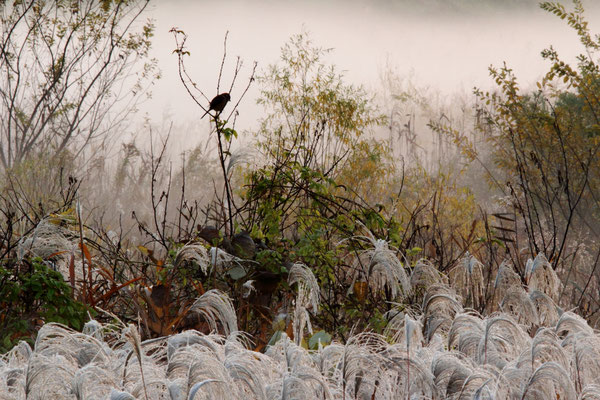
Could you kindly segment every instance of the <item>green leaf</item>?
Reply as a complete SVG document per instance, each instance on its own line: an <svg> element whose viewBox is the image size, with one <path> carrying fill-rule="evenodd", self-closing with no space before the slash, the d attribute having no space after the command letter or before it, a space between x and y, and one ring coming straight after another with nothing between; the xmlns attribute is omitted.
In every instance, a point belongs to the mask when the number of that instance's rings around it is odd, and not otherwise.
<svg viewBox="0 0 600 400"><path fill-rule="evenodd" d="M312 335L308 342L309 348L313 350L317 350L318 348L319 343L324 346L328 345L331 343L332 337L330 334L322 330L320 330Z"/></svg>
<svg viewBox="0 0 600 400"><path fill-rule="evenodd" d="M275 331L273 335L267 344L267 347L275 345L282 337L283 331L279 330L277 331Z"/></svg>
<svg viewBox="0 0 600 400"><path fill-rule="evenodd" d="M239 265L236 266L228 270L228 275L234 280L238 280L246 276L247 273L243 267Z"/></svg>

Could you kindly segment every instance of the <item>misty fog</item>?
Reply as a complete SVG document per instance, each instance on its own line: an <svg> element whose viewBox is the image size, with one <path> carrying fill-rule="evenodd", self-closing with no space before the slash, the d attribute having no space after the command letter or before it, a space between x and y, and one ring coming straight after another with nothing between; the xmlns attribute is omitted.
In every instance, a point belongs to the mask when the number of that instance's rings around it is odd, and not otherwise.
<svg viewBox="0 0 600 400"><path fill-rule="evenodd" d="M348 82L364 86L374 94L382 90L381 76L386 68L393 68L397 76L446 96L471 96L474 85L485 90L493 86L487 70L490 65L500 66L504 62L514 70L524 88L530 87L545 69L545 61L539 56L542 50L552 45L566 61L572 61L582 50L574 31L559 19L540 9L534 0L471 1L467 0L442 1L438 0L292 2L288 1L236 1L202 2L173 0L155 3L149 14L156 24L153 52L162 71L162 77L152 88L153 98L139 108L155 123L172 119L183 126L184 133L173 130L174 143L185 137L186 148L203 136L197 124L201 111L189 98L178 78L176 56L172 53L175 43L169 29L176 27L188 33L187 49L192 53L186 60L188 71L200 88L210 97L215 92L225 33L229 31L227 61L224 72L224 82L227 87L236 57L240 56L246 63L239 82L247 78L253 61L258 62L258 71L278 61L280 48L292 34L307 31L316 45L333 49L328 61L344 71ZM259 90L255 84L241 105L237 127L242 131L256 127L262 110L255 102ZM594 2L585 1L586 11L591 24L600 19L600 6ZM204 131L208 133L208 119L203 121Z"/></svg>

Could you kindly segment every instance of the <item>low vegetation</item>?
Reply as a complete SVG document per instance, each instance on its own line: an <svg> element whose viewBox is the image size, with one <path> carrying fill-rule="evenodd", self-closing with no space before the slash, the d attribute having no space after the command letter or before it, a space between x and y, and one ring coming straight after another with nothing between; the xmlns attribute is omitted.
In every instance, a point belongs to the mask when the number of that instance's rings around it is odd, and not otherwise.
<svg viewBox="0 0 600 400"><path fill-rule="evenodd" d="M310 318L302 315L319 306L319 287L308 267L298 264L291 266L288 282L298 287L293 307L294 325L290 336L283 333L261 353L251 351L251 339L238 329L235 309L227 295L215 289L200 296L190 309L209 323L214 333L207 334L194 330L142 341L137 327L114 318L111 323L87 322L81 333L56 323L47 323L40 330L33 347L23 341L3 357L0 372L4 378L0 393L7 398L28 398L37 393L59 398L163 399L240 398L372 399L409 398L447 399L474 398L532 398L591 399L600 397L600 388L597 383L600 338L584 319L572 312L560 310L552 298L556 276L549 263L541 255L529 262L530 286L524 287L515 271L504 264L492 285L494 294L500 298L497 311L480 313L467 306L482 300L477 295L479 268L487 268L468 255L457 267L460 271L447 277L426 261L417 262L406 282L405 295L420 300L411 310L398 303L388 311L386 328L379 334L372 331L355 332L342 343L319 331L304 337L305 325L310 330Z"/></svg>

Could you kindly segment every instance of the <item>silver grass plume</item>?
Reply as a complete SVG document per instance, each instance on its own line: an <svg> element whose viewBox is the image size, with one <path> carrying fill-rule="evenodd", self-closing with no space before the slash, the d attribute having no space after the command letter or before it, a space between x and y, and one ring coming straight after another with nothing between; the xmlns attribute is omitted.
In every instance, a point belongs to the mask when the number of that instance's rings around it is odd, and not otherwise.
<svg viewBox="0 0 600 400"><path fill-rule="evenodd" d="M35 344L35 354L48 355L60 354L80 367L82 367L92 362L99 363L106 363L110 358L111 349L104 342L92 336L79 333L63 325L56 323L47 323L42 327L38 333Z"/></svg>
<svg viewBox="0 0 600 400"><path fill-rule="evenodd" d="M567 311L562 314L559 319L555 327L555 332L561 337L565 337L570 335L575 334L583 333L590 336L594 336L594 331L583 318L573 312Z"/></svg>
<svg viewBox="0 0 600 400"><path fill-rule="evenodd" d="M423 341L422 328L421 322L411 317L408 313L396 312L396 314L388 323L384 331L384 336L391 337L392 343L402 343L405 347L405 351L410 355L410 350L416 346L420 347Z"/></svg>
<svg viewBox="0 0 600 400"><path fill-rule="evenodd" d="M492 317L486 318L483 323L484 327L484 333L478 345L478 361L482 364L490 363L499 368L503 368L508 362L516 358L529 344L530 339L528 334L509 316L500 314Z"/></svg>
<svg viewBox="0 0 600 400"><path fill-rule="evenodd" d="M332 399L332 395L326 383L320 376L309 373L288 373L283 379L283 383L281 393L281 399L319 398L327 399Z"/></svg>
<svg viewBox="0 0 600 400"><path fill-rule="evenodd" d="M343 393L359 393L364 386L370 388L375 387L377 382L381 376L381 358L377 354L388 347L384 337L373 333L363 332L351 337L344 347L341 357L338 361L338 368L340 372L338 379L341 379L341 385Z"/></svg>
<svg viewBox="0 0 600 400"><path fill-rule="evenodd" d="M114 387L118 386L118 380L113 372L104 365L100 364L100 365L89 364L77 370L72 382L72 391L78 400L98 398L106 398L109 393L112 396L112 391Z"/></svg>
<svg viewBox="0 0 600 400"><path fill-rule="evenodd" d="M46 258L52 254L62 251L71 251L75 249L75 245L71 239L74 239L69 231L60 224L60 219L52 218L45 218L39 222L35 228L27 235L20 239L17 247L17 251L19 258L25 257L28 253L31 255Z"/></svg>
<svg viewBox="0 0 600 400"><path fill-rule="evenodd" d="M529 296L537 311L539 320L539 325L547 327L555 326L559 318L563 311L560 309L552 299L552 298L541 292L536 290L532 290L534 291L530 291Z"/></svg>
<svg viewBox="0 0 600 400"><path fill-rule="evenodd" d="M434 376L425 363L417 357L410 357L407 355L395 355L390 357L385 357L386 366L395 370L399 373L399 377L403 377L404 381L402 387L397 387L403 391L401 393L396 392L395 398L399 398L398 394L402 394L404 398L408 399L415 398L437 398L437 389L434 382Z"/></svg>
<svg viewBox="0 0 600 400"><path fill-rule="evenodd" d="M519 286L521 285L521 279L519 276L508 263L507 261L503 261L500 265L497 272L496 278L494 282L494 289L501 290L505 291L511 287L516 285Z"/></svg>
<svg viewBox="0 0 600 400"><path fill-rule="evenodd" d="M457 351L472 359L477 359L477 350L481 339L484 334L484 328L482 319L477 313L471 312L466 313L459 313L454 318L447 336L447 343L448 349Z"/></svg>
<svg viewBox="0 0 600 400"><path fill-rule="evenodd" d="M584 331L569 334L560 344L568 354L571 362L571 376L577 389L579 389L589 384L597 383L598 379L598 371L600 371L600 338L597 334L591 335Z"/></svg>
<svg viewBox="0 0 600 400"><path fill-rule="evenodd" d="M557 301L560 290L561 283L560 279L546 258L543 253L539 253L534 260L529 259L526 264L525 276L528 287L533 290L537 290L549 296L555 301Z"/></svg>
<svg viewBox="0 0 600 400"><path fill-rule="evenodd" d="M562 347L559 339L552 328L543 328L538 330L528 349L519 356L516 364L516 368L529 369L532 374L541 364L552 361L556 362L566 370L569 368L569 360L564 348Z"/></svg>
<svg viewBox="0 0 600 400"><path fill-rule="evenodd" d="M290 268L289 272L288 283L291 285L298 283L298 289L303 288L307 294L308 306L309 304L316 313L320 300L320 288L317 280L310 268L301 263L296 263Z"/></svg>
<svg viewBox="0 0 600 400"><path fill-rule="evenodd" d="M245 390L246 396L252 395L252 398L260 400L267 400L265 389L266 385L262 377L266 374L262 370L261 365L256 358L254 358L251 351L244 349L238 349L235 351L229 351L224 362L224 366L233 380L240 383Z"/></svg>
<svg viewBox="0 0 600 400"><path fill-rule="evenodd" d="M60 224L60 217L52 218L48 217L39 222L32 232L20 239L17 246L17 252L19 259L31 256L34 257L39 257L45 260L51 256L58 261L56 265L46 262L51 268L60 272L64 276L68 276L68 265L71 254L77 249L77 243L71 232ZM76 268L75 271L80 271L80 268Z"/></svg>
<svg viewBox="0 0 600 400"><path fill-rule="evenodd" d="M472 396L473 400L493 400L497 398L496 394L490 387L493 383L493 379L488 379L482 383L475 391ZM465 384L469 382L469 378ZM466 390L465 393L469 393Z"/></svg>
<svg viewBox="0 0 600 400"><path fill-rule="evenodd" d="M230 175L235 167L242 164L247 163L251 163L254 157L255 153L251 147L244 146L234 150L231 152L226 169L227 175Z"/></svg>
<svg viewBox="0 0 600 400"><path fill-rule="evenodd" d="M198 345L212 352L217 356L221 345L224 339L220 336L212 335L204 335L199 332L192 330L170 336L167 341L167 357L169 361L178 349L188 347L186 346Z"/></svg>
<svg viewBox="0 0 600 400"><path fill-rule="evenodd" d="M462 259L449 273L452 287L457 288L458 292L462 296L467 307L478 308L481 306L483 301L484 285L483 264L467 251L465 255Z"/></svg>
<svg viewBox="0 0 600 400"><path fill-rule="evenodd" d="M190 309L192 311L197 312L205 318L214 332L218 331L217 321L221 324L226 335L233 333L238 331L237 320L236 314L230 298L224 293L215 288L205 293L196 300Z"/></svg>
<svg viewBox="0 0 600 400"><path fill-rule="evenodd" d="M486 311L490 313L498 310L498 306L512 287L521 287L522 285L521 278L514 270L511 264L509 264L505 259L498 268L494 282L493 289L493 295L486 307Z"/></svg>
<svg viewBox="0 0 600 400"><path fill-rule="evenodd" d="M500 310L505 313L512 315L516 320L519 323L529 326L538 326L540 323L537 308L525 290L520 285L511 287L506 293L500 304Z"/></svg>
<svg viewBox="0 0 600 400"><path fill-rule="evenodd" d="M241 259L217 247L211 247L209 251L210 259L210 266L216 269L216 271L221 272L230 268L235 265L240 266L243 268L244 260Z"/></svg>
<svg viewBox="0 0 600 400"><path fill-rule="evenodd" d="M498 378L495 383L495 397L505 399L523 399L523 389L535 370L532 371L528 368L520 368L516 366L516 363L511 362L499 371ZM529 393L534 395L531 398L536 399L535 393ZM491 382L488 387L492 386Z"/></svg>
<svg viewBox="0 0 600 400"><path fill-rule="evenodd" d="M448 285L448 277L437 269L429 259L419 259L414 266L410 278L410 283L412 288L423 287L427 288L432 285Z"/></svg>
<svg viewBox="0 0 600 400"><path fill-rule="evenodd" d="M581 392L579 398L581 400L600 400L600 384L591 384L586 386L585 386Z"/></svg>
<svg viewBox="0 0 600 400"><path fill-rule="evenodd" d="M438 284L429 286L423 298L422 307L422 318L424 321L425 337L429 342L438 330L445 332L449 330L455 315L463 311L460 297L449 286L442 284Z"/></svg>
<svg viewBox="0 0 600 400"><path fill-rule="evenodd" d="M207 346L198 344L190 344L190 345L177 348L171 356L169 360L167 371L167 378L171 381L169 391L177 396L184 395L189 397L193 388L195 387L195 394L202 393L203 398L224 398L228 396L234 398L238 398L238 391L234 382L231 378L223 363L223 347L219 346L216 353ZM212 383L208 385L200 385L198 384L210 380Z"/></svg>
<svg viewBox="0 0 600 400"><path fill-rule="evenodd" d="M177 253L175 258L174 265L177 266L181 266L185 262L191 261L197 263L203 273L206 273L211 265L214 265L211 262L211 258L208 253L207 248L200 244L189 243L180 248Z"/></svg>
<svg viewBox="0 0 600 400"><path fill-rule="evenodd" d="M354 239L360 239L368 241L371 244L372 248L362 251L354 263L354 271L361 271L366 278L369 285L373 290L378 291L383 290L386 286L390 291L391 295L394 299L401 293L405 295L409 294L411 287L409 278L402 263L397 256L398 250L391 247L385 240L377 239L368 231L368 236L355 236ZM358 277L355 273L353 284Z"/></svg>
<svg viewBox="0 0 600 400"><path fill-rule="evenodd" d="M224 382L219 380L213 379L207 379L193 385L189 393L188 400L194 400L195 396L200 389L204 386L213 383L222 383Z"/></svg>
<svg viewBox="0 0 600 400"><path fill-rule="evenodd" d="M438 389L438 394L444 398L461 398L464 396L474 396L476 392L488 383L494 380L494 375L489 371L482 368L471 359L463 356L460 352L441 351L434 354L431 364L431 370L435 378L435 385Z"/></svg>
<svg viewBox="0 0 600 400"><path fill-rule="evenodd" d="M423 343L422 324L405 313L402 329L397 331L398 335L394 339L398 340L398 344L390 346L381 353L387 365L395 370L399 372L398 379L403 379L403 388L398 387L395 391L395 397L399 396L399 393L403 393L404 397L409 398L417 393L432 397L436 391L433 381L433 377L426 367L429 356L427 351L422 348ZM399 341L400 337L403 341Z"/></svg>
<svg viewBox="0 0 600 400"><path fill-rule="evenodd" d="M101 323L100 324L97 320L91 319L89 321L85 323L83 328L82 331L83 334L91 336L101 341L104 337L103 327Z"/></svg>
<svg viewBox="0 0 600 400"><path fill-rule="evenodd" d="M266 354L272 361L277 361L280 366L277 375L279 380L266 386L266 394L268 399L293 398L323 398L328 399L333 398L328 385L329 381L317 366L319 365L319 359L323 360L321 352L329 349L331 345L321 349L316 353L312 355L304 348L297 345L287 337L284 333L281 339L274 345L269 347ZM335 371L334 365L328 365L328 371ZM332 349L336 349L342 347L334 343ZM335 376L339 376L336 372Z"/></svg>
<svg viewBox="0 0 600 400"><path fill-rule="evenodd" d="M574 387L567 373L562 366L555 362L546 362L537 368L531 376L523 389L521 396L522 399L528 398L528 393L533 393L535 397L548 399L551 398L559 398L557 394L557 390L561 390L562 395L560 399L575 400L577 397Z"/></svg>
<svg viewBox="0 0 600 400"><path fill-rule="evenodd" d="M123 338L132 346L132 350L136 357L137 358L143 387L144 391L145 399L148 400L147 388L144 376L143 363L143 358L144 354L142 350L141 338L137 329L133 324L129 324L122 332Z"/></svg>
<svg viewBox="0 0 600 400"><path fill-rule="evenodd" d="M110 395L110 400L136 400L134 396L133 396L129 393L116 390L117 389L112 389Z"/></svg>
<svg viewBox="0 0 600 400"><path fill-rule="evenodd" d="M6 366L13 367L26 364L27 360L32 356L33 351L31 347L27 342L23 341L19 341L17 345L11 349L8 353L4 355L0 355L0 363L6 362Z"/></svg>
<svg viewBox="0 0 600 400"><path fill-rule="evenodd" d="M312 327L310 323L310 315L307 309L311 308L314 313L318 312L318 308L320 301L320 289L316 278L310 269L302 263L296 263L290 268L288 280L289 285L297 284L298 293L295 302L293 326L296 344L301 344L304 328L306 325L310 334L312 334Z"/></svg>
<svg viewBox="0 0 600 400"><path fill-rule="evenodd" d="M31 398L42 393L51 398L67 398L71 392L71 383L75 374L77 369L77 365L63 356L59 355L51 355L47 356L35 354L29 359L25 375L24 394L26 398Z"/></svg>

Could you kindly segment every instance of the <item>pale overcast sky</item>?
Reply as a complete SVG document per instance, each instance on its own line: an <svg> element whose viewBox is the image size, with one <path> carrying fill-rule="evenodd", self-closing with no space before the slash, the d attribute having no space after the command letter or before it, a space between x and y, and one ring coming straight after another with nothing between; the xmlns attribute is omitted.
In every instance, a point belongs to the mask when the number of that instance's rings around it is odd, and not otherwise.
<svg viewBox="0 0 600 400"><path fill-rule="evenodd" d="M188 50L192 53L187 62L189 73L209 96L215 94L225 32L229 30L227 71L233 70L236 55L242 56L249 70L253 61L258 61L259 69L278 60L280 48L291 35L306 29L318 46L335 48L330 60L346 73L348 81L376 90L379 84L379 73L388 59L401 75L411 75L419 85L427 85L447 93L458 91L471 93L473 86L488 88L492 86L487 69L490 64L501 65L504 60L512 67L525 87L534 82L545 70L545 63L540 56L540 51L552 44L566 60L572 60L581 50L574 32L561 20L536 6L536 2L527 0L457 0L293 1L245 0L195 1L161 1L153 3L148 14L156 21L156 35L154 41L154 56L158 58L163 77L153 88L154 98L142 107L158 123L164 117L198 126L199 111L189 98L178 80L176 57L172 53L175 45L169 29L176 26L188 34ZM240 107L239 128L252 127L262 111L255 104L257 91L253 90ZM586 0L591 29L600 32L600 3ZM237 92L231 93L234 98L242 88L242 81L246 75L242 74ZM225 75L225 87L231 76Z"/></svg>

